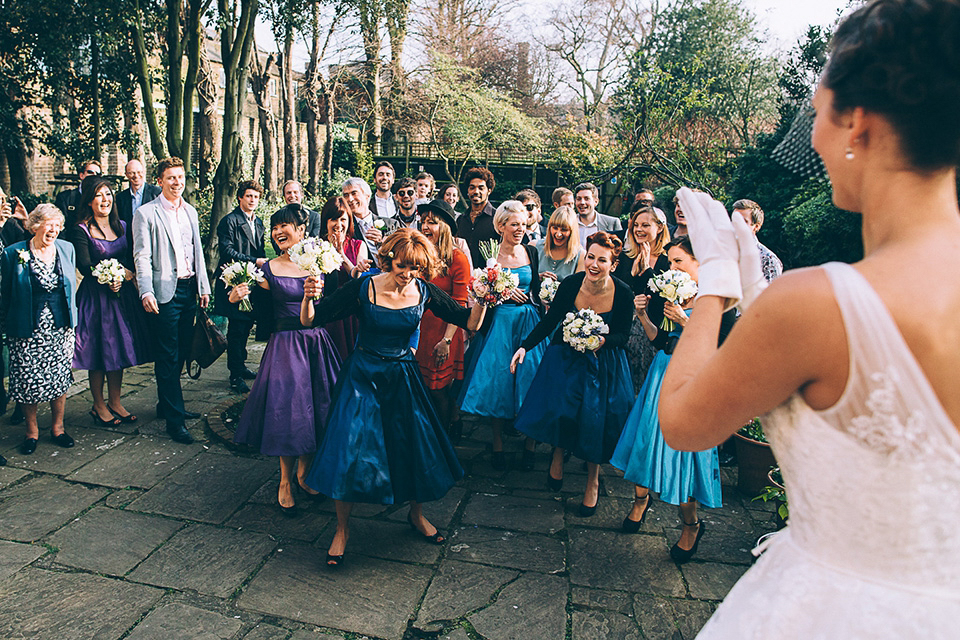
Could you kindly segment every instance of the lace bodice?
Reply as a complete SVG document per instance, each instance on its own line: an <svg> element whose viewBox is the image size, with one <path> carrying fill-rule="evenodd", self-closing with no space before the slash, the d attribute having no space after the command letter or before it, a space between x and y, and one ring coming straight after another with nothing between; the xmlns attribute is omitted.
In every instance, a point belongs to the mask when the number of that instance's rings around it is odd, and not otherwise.
<svg viewBox="0 0 960 640"><path fill-rule="evenodd" d="M869 581L941 597L960 598L960 555L956 551L956 537L960 524L960 434L948 417L882 301L863 276L849 265L834 263L823 266L835 291L848 339L850 364L847 386L840 400L828 410L814 412L798 394L762 420L785 478L790 506L789 538L820 563Z"/></svg>

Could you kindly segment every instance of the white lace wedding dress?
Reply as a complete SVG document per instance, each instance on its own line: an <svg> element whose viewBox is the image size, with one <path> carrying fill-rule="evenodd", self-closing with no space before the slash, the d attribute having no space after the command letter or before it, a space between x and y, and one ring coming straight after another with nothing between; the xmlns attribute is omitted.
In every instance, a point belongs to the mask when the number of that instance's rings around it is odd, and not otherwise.
<svg viewBox="0 0 960 640"><path fill-rule="evenodd" d="M774 536L758 562L738 581L697 639L953 639L960 638L960 435L941 405L883 303L867 281L850 265L831 263L823 266L832 284L848 336L850 369L847 387L835 406L822 412L811 409L798 393L762 420L783 473L789 499L789 526Z"/></svg>

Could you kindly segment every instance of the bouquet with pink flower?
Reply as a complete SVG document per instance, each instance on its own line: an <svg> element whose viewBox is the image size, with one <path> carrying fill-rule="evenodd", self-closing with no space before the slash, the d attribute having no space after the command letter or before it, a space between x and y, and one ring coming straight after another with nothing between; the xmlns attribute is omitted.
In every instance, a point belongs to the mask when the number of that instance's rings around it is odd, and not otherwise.
<svg viewBox="0 0 960 640"><path fill-rule="evenodd" d="M472 281L468 287L468 293L477 303L491 307L496 306L505 301L519 284L519 279L517 275L503 268L495 259L499 244L491 240L489 244L481 243L481 253L487 259L486 267L474 269Z"/></svg>

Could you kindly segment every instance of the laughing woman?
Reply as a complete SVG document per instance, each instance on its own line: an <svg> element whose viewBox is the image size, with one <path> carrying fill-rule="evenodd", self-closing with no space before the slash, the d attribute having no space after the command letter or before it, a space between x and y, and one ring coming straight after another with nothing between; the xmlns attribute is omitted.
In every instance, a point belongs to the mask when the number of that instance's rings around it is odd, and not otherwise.
<svg viewBox="0 0 960 640"><path fill-rule="evenodd" d="M628 339L633 312L633 295L628 286L611 276L621 249L621 241L611 234L602 231L589 236L586 247L585 272L570 276L561 283L549 311L515 353L511 362L511 372L524 362L526 352L540 343L556 328L561 325L544 355L516 421L516 429L537 441L545 442L555 447L547 483L552 490L559 490L562 483L564 451L568 449L587 462L588 471L587 484L580 510L581 517L593 516L599 496L599 465L608 462L616 445L633 400L629 368L624 347ZM562 322L566 314L589 308L600 315L609 330L596 351L580 353L564 341Z"/></svg>
<svg viewBox="0 0 960 640"><path fill-rule="evenodd" d="M508 375L511 357L520 345L521 338L531 332L539 320L541 313L539 262L537 251L533 246L523 244L528 213L519 201L506 201L499 206L494 217L495 227L502 237L496 260L500 266L518 276L519 284L508 301L495 308L485 330L480 337L481 342L475 347L461 397L461 412L492 418L492 465L498 469L506 468L502 439L503 422L514 419L526 395L540 362L545 347L541 344L528 352L525 364L518 366L516 376ZM533 468L533 440L527 443L524 455L524 467Z"/></svg>
<svg viewBox="0 0 960 640"><path fill-rule="evenodd" d="M297 486L313 496L313 491L306 488L304 480L322 435L330 404L330 394L340 369L341 362L336 347L325 329L304 327L299 320L303 288L308 274L300 270L290 259L287 251L305 236L305 221L294 208L287 206L271 216L271 237L282 253L263 266L264 279L259 286L268 291L273 308L267 322L272 321L273 329L261 360L259 373L254 382L239 422L234 441L256 447L262 455L280 456L281 477L278 492L278 503L284 515L292 516L297 513L292 490ZM234 305L251 292L243 283L230 291L229 300Z"/></svg>
<svg viewBox="0 0 960 640"><path fill-rule="evenodd" d="M468 311L435 286L417 276L432 276L439 263L434 245L417 230L403 228L386 237L377 254L382 273L350 281L328 297L311 304L319 288L311 277L304 286L300 320L304 325L321 324L356 313L361 324L357 347L345 362L335 388L325 435L306 483L336 501L337 529L326 556L329 567L341 565L349 533L349 517L354 503L394 504L410 502L408 521L412 528L434 545L446 542L444 536L424 517L420 503L442 498L464 472L437 416L410 346L411 338L418 329L423 313L428 310L445 322L476 331L483 319L486 307L479 305Z"/></svg>

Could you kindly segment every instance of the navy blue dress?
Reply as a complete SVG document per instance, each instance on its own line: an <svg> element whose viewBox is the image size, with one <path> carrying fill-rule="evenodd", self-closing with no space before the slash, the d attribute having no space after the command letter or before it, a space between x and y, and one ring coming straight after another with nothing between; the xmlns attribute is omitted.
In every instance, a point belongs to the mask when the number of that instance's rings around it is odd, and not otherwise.
<svg viewBox="0 0 960 640"><path fill-rule="evenodd" d="M463 470L436 413L409 345L426 308L445 321L465 328L470 313L436 287L417 279L421 301L416 305L401 309L384 308L369 300L375 293L370 276L351 282L317 303L315 325L327 323L355 313L360 321L357 347L344 363L332 395L332 402L325 433L306 481L307 485L339 501L395 504L409 501L424 502L440 499L463 475Z"/></svg>
<svg viewBox="0 0 960 640"><path fill-rule="evenodd" d="M548 313L520 346L527 349L539 342L556 326L557 331L545 352L515 422L515 428L533 439L569 450L577 457L598 464L607 462L615 449L633 402L630 371L624 346L628 340L633 312L633 294L627 285L613 278L615 289L613 309L600 315L609 328L603 346L595 352L578 352L562 340L562 320L567 312L577 312L574 302L586 275L580 272L562 281Z"/></svg>

